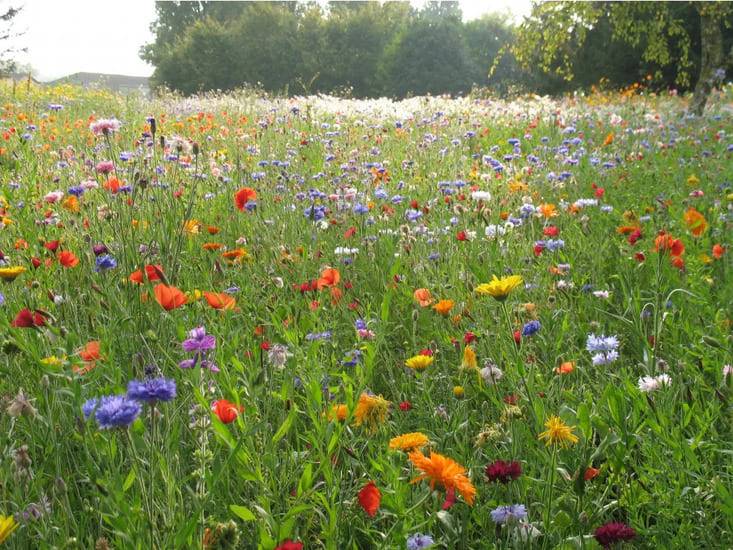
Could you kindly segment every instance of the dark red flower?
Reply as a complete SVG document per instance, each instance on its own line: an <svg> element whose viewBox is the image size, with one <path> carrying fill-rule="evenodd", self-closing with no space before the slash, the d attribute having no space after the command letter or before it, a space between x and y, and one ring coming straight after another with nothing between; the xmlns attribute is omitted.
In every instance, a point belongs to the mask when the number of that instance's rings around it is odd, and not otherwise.
<svg viewBox="0 0 733 550"><path fill-rule="evenodd" d="M639 229L635 229L629 236L628 238L628 242L633 245L640 239L642 238L642 234L640 230Z"/></svg>
<svg viewBox="0 0 733 550"><path fill-rule="evenodd" d="M53 240L55 241L46 242L43 246L47 249L52 252L56 251L59 245L59 240Z"/></svg>
<svg viewBox="0 0 733 550"><path fill-rule="evenodd" d="M628 541L632 539L637 535L634 529L621 522L610 522L599 527L594 531L594 536L598 543L605 547L610 547L612 544L623 541Z"/></svg>
<svg viewBox="0 0 733 550"><path fill-rule="evenodd" d="M27 308L25 308L18 312L18 313L13 321L12 320L11 326L17 328L30 328L44 326L46 317L43 313L37 310L33 312Z"/></svg>
<svg viewBox="0 0 733 550"><path fill-rule="evenodd" d="M431 349L427 348L420 350L419 355L428 356L433 356L434 354L434 353Z"/></svg>
<svg viewBox="0 0 733 550"><path fill-rule="evenodd" d="M471 343L477 339L477 337L473 332L469 331L467 331L464 335L463 342L467 345Z"/></svg>
<svg viewBox="0 0 733 550"><path fill-rule="evenodd" d="M516 345L520 345L521 341L521 333L519 330L515 330L513 334L513 338L515 342Z"/></svg>
<svg viewBox="0 0 733 550"><path fill-rule="evenodd" d="M500 460L497 460L490 464L486 467L485 472L487 477L490 482L499 482L505 484L510 481L518 479L522 472L520 463L516 461L508 462Z"/></svg>
<svg viewBox="0 0 733 550"><path fill-rule="evenodd" d="M516 394L510 394L505 396L504 395L503 401L508 404L511 405L516 405L520 397Z"/></svg>
<svg viewBox="0 0 733 550"><path fill-rule="evenodd" d="M405 412L410 410L412 407L411 403L408 401L402 401L399 405L400 410Z"/></svg>
<svg viewBox="0 0 733 550"><path fill-rule="evenodd" d="M442 510L447 510L451 508L456 502L455 489L451 487L449 487L446 492L446 496L445 500L442 505Z"/></svg>
<svg viewBox="0 0 733 550"><path fill-rule="evenodd" d="M457 233L456 237L458 241L466 241L467 239L467 235L465 231L462 230Z"/></svg>
<svg viewBox="0 0 733 550"><path fill-rule="evenodd" d="M260 345L261 350L267 351L270 350L271 346L270 342L267 341L263 341Z"/></svg>

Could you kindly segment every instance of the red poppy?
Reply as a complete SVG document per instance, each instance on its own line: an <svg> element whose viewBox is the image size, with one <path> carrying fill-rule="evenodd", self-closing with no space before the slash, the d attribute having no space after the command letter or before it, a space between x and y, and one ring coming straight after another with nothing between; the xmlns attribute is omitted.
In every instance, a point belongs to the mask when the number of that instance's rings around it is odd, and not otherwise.
<svg viewBox="0 0 733 550"><path fill-rule="evenodd" d="M167 311L183 306L187 301L186 295L182 291L175 287L162 284L158 284L153 289L155 297L158 303Z"/></svg>
<svg viewBox="0 0 733 550"><path fill-rule="evenodd" d="M467 331L464 335L463 340L466 345L470 344L471 343L477 339L477 337L473 332L469 331Z"/></svg>
<svg viewBox="0 0 733 550"><path fill-rule="evenodd" d="M211 409L224 424L232 423L240 413L244 411L243 407L224 399L220 399L212 403Z"/></svg>
<svg viewBox="0 0 733 550"><path fill-rule="evenodd" d="M334 268L325 268L322 272L319 278L316 282L316 285L319 290L326 287L332 287L336 285L340 282L340 274L338 270Z"/></svg>
<svg viewBox="0 0 733 550"><path fill-rule="evenodd" d="M558 235L559 234L559 230L557 226L551 225L552 226L548 226L543 229L543 234L546 236L554 237Z"/></svg>
<svg viewBox="0 0 733 550"><path fill-rule="evenodd" d="M279 544L274 550L303 550L303 543L298 541L292 541L291 539L287 539Z"/></svg>
<svg viewBox="0 0 733 550"><path fill-rule="evenodd" d="M353 236L356 232L356 227L351 226L343 235L344 239L347 239Z"/></svg>
<svg viewBox="0 0 733 550"><path fill-rule="evenodd" d="M55 252L58 248L60 241L58 240L53 240L55 241L46 242L43 246L47 249L52 252Z"/></svg>
<svg viewBox="0 0 733 550"><path fill-rule="evenodd" d="M77 266L79 264L79 260L73 252L67 251L61 251L58 255L59 262L63 267L70 268Z"/></svg>
<svg viewBox="0 0 733 550"><path fill-rule="evenodd" d="M584 473L584 479L585 481L589 481L596 477L600 472L600 470L592 467L587 467Z"/></svg>
<svg viewBox="0 0 733 550"><path fill-rule="evenodd" d="M374 517L380 506L381 500L381 493L372 480L365 485L358 494L358 499L359 503L369 517Z"/></svg>
<svg viewBox="0 0 733 550"><path fill-rule="evenodd" d="M400 410L404 412L409 411L412 407L411 403L408 401L402 401L399 405Z"/></svg>
<svg viewBox="0 0 733 550"><path fill-rule="evenodd" d="M725 248L719 244L715 244L712 248L712 255L715 259L719 259L723 256L725 252Z"/></svg>
<svg viewBox="0 0 733 550"><path fill-rule="evenodd" d="M16 316L11 325L12 327L21 328L30 328L44 326L46 323L46 315L38 310L32 311L27 308L23 308Z"/></svg>
<svg viewBox="0 0 733 550"><path fill-rule="evenodd" d="M33 267L37 269L41 265L41 261L39 258L35 257L34 256L31 260Z"/></svg>
<svg viewBox="0 0 733 550"><path fill-rule="evenodd" d="M465 231L462 230L457 233L456 238L459 241L466 241L467 239L467 235Z"/></svg>
<svg viewBox="0 0 733 550"><path fill-rule="evenodd" d="M235 193L235 204L237 208L241 211L245 211L245 206L247 202L256 200L257 194L255 190L251 188L247 187L243 187Z"/></svg>
<svg viewBox="0 0 733 550"><path fill-rule="evenodd" d="M235 298L225 293L216 293L204 291L203 294L210 306L215 309L230 310L235 309L236 305L236 301Z"/></svg>

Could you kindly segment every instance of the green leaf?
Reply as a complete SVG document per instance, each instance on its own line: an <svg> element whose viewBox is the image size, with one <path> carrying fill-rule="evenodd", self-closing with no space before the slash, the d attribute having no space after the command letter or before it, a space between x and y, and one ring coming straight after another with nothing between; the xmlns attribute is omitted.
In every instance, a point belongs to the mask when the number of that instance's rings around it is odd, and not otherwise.
<svg viewBox="0 0 733 550"><path fill-rule="evenodd" d="M244 506L234 504L229 506L230 511L241 519L245 521L256 521L256 517L253 512Z"/></svg>
<svg viewBox="0 0 733 550"><path fill-rule="evenodd" d="M131 469L126 478L123 484L123 492L127 492L134 482L136 478L136 473L134 469Z"/></svg>
<svg viewBox="0 0 733 550"><path fill-rule="evenodd" d="M273 434L272 443L276 443L286 435L291 428L295 420L298 411L297 406L293 403L290 411L287 417L274 435Z"/></svg>

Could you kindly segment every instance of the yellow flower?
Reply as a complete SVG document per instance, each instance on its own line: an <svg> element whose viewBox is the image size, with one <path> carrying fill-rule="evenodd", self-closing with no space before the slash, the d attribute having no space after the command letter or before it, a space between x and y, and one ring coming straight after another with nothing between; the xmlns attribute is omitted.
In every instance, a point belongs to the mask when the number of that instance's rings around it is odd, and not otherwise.
<svg viewBox="0 0 733 550"><path fill-rule="evenodd" d="M26 268L21 266L14 266L12 267L6 267L0 268L0 278L4 280L9 282L14 280L21 274L26 271Z"/></svg>
<svg viewBox="0 0 733 550"><path fill-rule="evenodd" d="M454 301L447 299L443 299L433 306L434 310L441 315L447 316L450 311L454 305Z"/></svg>
<svg viewBox="0 0 733 550"><path fill-rule="evenodd" d="M690 175L687 179L687 184L691 186L699 185L700 181L698 177L694 175Z"/></svg>
<svg viewBox="0 0 733 550"><path fill-rule="evenodd" d="M477 369L477 358L475 352L471 346L466 346L464 349L462 362L460 367L463 369Z"/></svg>
<svg viewBox="0 0 733 550"><path fill-rule="evenodd" d="M446 490L451 489L460 493L469 505L472 505L476 494L476 489L466 475L466 469L461 465L450 458L431 451L429 458L424 455L420 451L416 450L409 453L409 459L415 467L422 471L421 475L411 481L412 484L423 479L429 479L431 490L434 490L436 484L442 485Z"/></svg>
<svg viewBox="0 0 733 550"><path fill-rule="evenodd" d="M464 388L461 386L455 386L453 389L453 393L456 398L462 398L464 395Z"/></svg>
<svg viewBox="0 0 733 550"><path fill-rule="evenodd" d="M184 231L191 235L199 234L201 225L199 221L195 219L191 219L184 223Z"/></svg>
<svg viewBox="0 0 733 550"><path fill-rule="evenodd" d="M59 367L63 366L67 359L66 355L60 358L52 354L51 356L41 359L41 364L48 366Z"/></svg>
<svg viewBox="0 0 733 550"><path fill-rule="evenodd" d="M505 300L509 293L522 283L523 281L522 277L518 275L513 275L499 279L494 275L491 282L479 285L474 291L480 295L489 295L500 301Z"/></svg>
<svg viewBox="0 0 733 550"><path fill-rule="evenodd" d="M355 421L356 426L366 425L371 431L376 431L377 427L385 421L388 413L388 409L390 402L386 400L381 396L370 395L366 393L362 393L354 413Z"/></svg>
<svg viewBox="0 0 733 550"><path fill-rule="evenodd" d="M405 365L410 368L414 370L421 371L425 369L434 362L434 357L426 355L417 355L412 357L405 361Z"/></svg>
<svg viewBox="0 0 733 550"><path fill-rule="evenodd" d="M547 446L554 445L565 447L578 442L578 438L572 431L575 426L569 426L563 422L561 418L557 416L551 416L544 424L547 430L539 434L538 438L546 440L545 442Z"/></svg>
<svg viewBox="0 0 733 550"><path fill-rule="evenodd" d="M12 533L18 526L13 516L7 516L0 515L0 544L2 544Z"/></svg>
<svg viewBox="0 0 733 550"><path fill-rule="evenodd" d="M389 449L396 450L408 451L425 446L429 443L428 437L422 433L418 432L408 433L392 438L389 443Z"/></svg>

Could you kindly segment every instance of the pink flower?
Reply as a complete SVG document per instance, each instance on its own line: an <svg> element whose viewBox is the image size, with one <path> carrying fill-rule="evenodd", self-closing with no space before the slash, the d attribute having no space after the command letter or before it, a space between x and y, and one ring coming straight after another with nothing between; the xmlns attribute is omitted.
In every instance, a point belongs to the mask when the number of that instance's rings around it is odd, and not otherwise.
<svg viewBox="0 0 733 550"><path fill-rule="evenodd" d="M114 163L111 161L100 161L96 166L97 172L104 174L110 174L114 169Z"/></svg>
<svg viewBox="0 0 733 550"><path fill-rule="evenodd" d="M113 118L111 119L101 119L90 124L90 130L96 135L101 135L99 134L107 135L120 129L121 124L119 120Z"/></svg>

